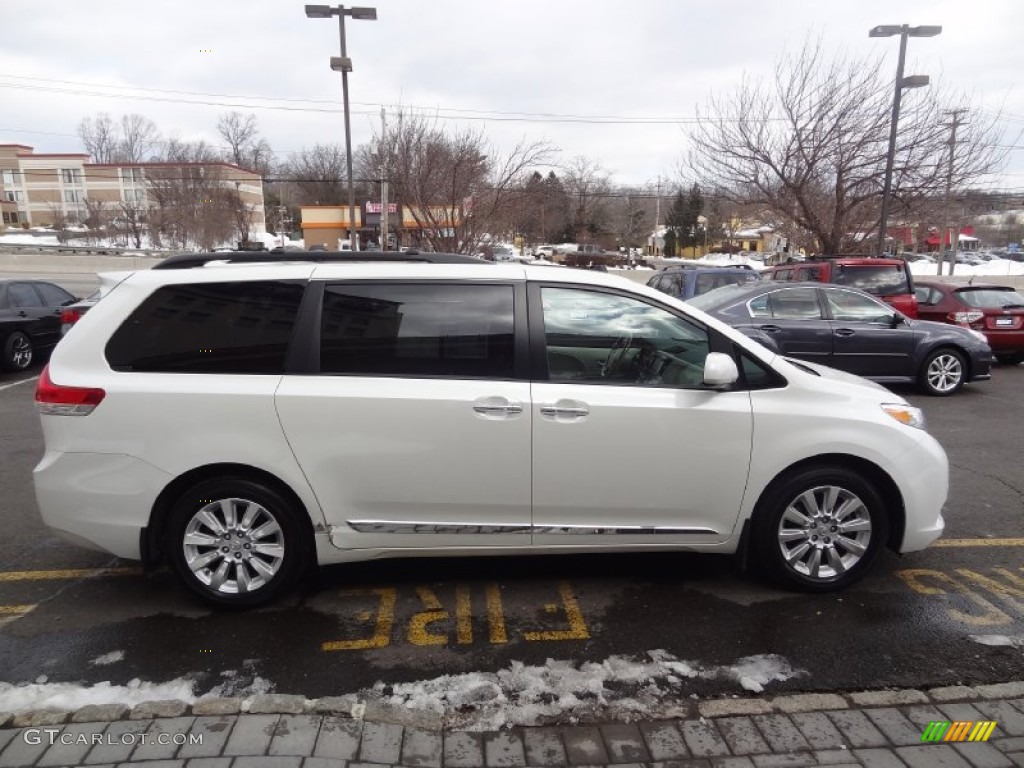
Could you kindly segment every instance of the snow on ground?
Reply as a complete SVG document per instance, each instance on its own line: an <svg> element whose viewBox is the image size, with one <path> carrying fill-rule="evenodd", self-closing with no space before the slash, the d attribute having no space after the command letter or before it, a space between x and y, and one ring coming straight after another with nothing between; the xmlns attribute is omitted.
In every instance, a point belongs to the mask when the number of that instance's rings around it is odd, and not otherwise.
<svg viewBox="0 0 1024 768"><path fill-rule="evenodd" d="M578 666L569 661L548 660L543 666L527 666L518 661L496 673L465 673L411 683L388 685L378 681L371 691L361 693L389 705L444 714L446 726L473 731L494 730L507 726L555 724L597 718L628 721L685 716L687 692L683 680L695 678L733 681L746 691L761 692L766 684L807 674L793 667L785 658L771 654L746 657L729 666L709 666L681 660L663 650L652 650L643 661L615 655L601 662L586 662Z"/></svg>
<svg viewBox="0 0 1024 768"><path fill-rule="evenodd" d="M1001 647L1017 647L1024 648L1024 636L988 635L972 635L967 636L973 641L983 645Z"/></svg>
<svg viewBox="0 0 1024 768"><path fill-rule="evenodd" d="M731 665L717 666L682 660L663 650L651 650L642 659L614 655L602 661L577 664L571 661L550 659L543 665L528 666L518 661L497 672L473 672L399 684L376 683L371 689L359 691L358 698L401 708L442 714L447 727L477 731L496 730L506 726L570 723L597 718L628 721L685 716L690 694L684 681L691 679L718 680L735 683L738 689L760 693L768 684L808 674L794 667L783 657L771 654L743 657ZM54 708L73 710L89 704L119 703L130 707L147 700L178 699L190 704L201 698L217 696L249 697L272 692L275 684L253 673L258 660L245 660L242 670L221 671L222 681L200 696L196 694L197 681L186 676L166 683L150 683L134 679L124 686L103 682L88 686L72 683L47 683L45 676L32 683L15 684L0 682L0 711L14 712L31 709ZM117 651L98 658L107 659L123 652Z"/></svg>
<svg viewBox="0 0 1024 768"><path fill-rule="evenodd" d="M184 679L179 679L165 683L149 683L134 679L125 685L114 685L109 682L102 682L92 686L84 686L74 683L35 683L19 685L0 682L0 711L15 712L20 710L49 708L74 710L87 705L116 703L128 706L134 706L144 701L155 700L178 699L191 703L196 699L193 690L194 682Z"/></svg>
<svg viewBox="0 0 1024 768"><path fill-rule="evenodd" d="M1024 262L1000 259L996 259L977 265L955 264L954 275L969 276L1007 276L1024 275ZM937 264L923 260L910 262L910 268L913 275L923 277L937 277ZM949 266L945 263L943 273L948 275Z"/></svg>
<svg viewBox="0 0 1024 768"><path fill-rule="evenodd" d="M51 236L37 236L26 234L17 234L5 233L0 236L0 244L21 245L35 245L54 246L60 244L55 234Z"/></svg>

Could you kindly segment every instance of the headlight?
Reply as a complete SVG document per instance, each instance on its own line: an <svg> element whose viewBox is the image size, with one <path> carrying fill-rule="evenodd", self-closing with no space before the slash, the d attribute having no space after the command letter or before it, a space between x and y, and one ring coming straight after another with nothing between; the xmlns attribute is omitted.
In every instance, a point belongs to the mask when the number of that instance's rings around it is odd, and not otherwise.
<svg viewBox="0 0 1024 768"><path fill-rule="evenodd" d="M904 404L888 404L882 403L881 407L889 416L903 424L921 429L926 429L926 424L924 414L922 410L916 407Z"/></svg>
<svg viewBox="0 0 1024 768"><path fill-rule="evenodd" d="M987 345L988 341L987 337L981 332L971 329L967 329L970 334L977 340Z"/></svg>

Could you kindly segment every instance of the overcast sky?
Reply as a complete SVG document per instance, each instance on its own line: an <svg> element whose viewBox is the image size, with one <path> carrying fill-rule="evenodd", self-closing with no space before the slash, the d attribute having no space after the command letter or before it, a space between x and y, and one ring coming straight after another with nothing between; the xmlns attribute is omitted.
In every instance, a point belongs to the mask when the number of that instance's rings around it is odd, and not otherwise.
<svg viewBox="0 0 1024 768"><path fill-rule="evenodd" d="M500 150L522 139L551 141L568 161L579 154L599 163L620 183L645 184L660 176L674 180L686 149L686 125L670 121L693 117L711 94L732 90L743 74L769 76L779 54L799 48L808 34L819 35L826 45L856 56L882 54L895 73L898 39L868 39L868 29L880 24L942 25L940 37L909 40L907 71L966 94L987 111L1002 109L1007 119L1006 143L1018 143L1024 124L1024 58L1019 37L1024 26L1024 1L1015 0L602 0L377 0L378 21L348 21L346 41L355 67L349 78L354 146L369 140L379 123L380 105L431 108L446 117L479 118L460 124L480 127ZM306 19L301 1L281 0L0 0L0 143L22 143L49 152L81 150L75 127L85 115L138 112L152 119L164 133L219 142L214 128L219 115L234 108L257 115L263 133L282 160L289 152L319 142L344 142L339 75L329 69L328 57L339 54L337 20ZM999 186L1024 190L1024 150L1015 149Z"/></svg>

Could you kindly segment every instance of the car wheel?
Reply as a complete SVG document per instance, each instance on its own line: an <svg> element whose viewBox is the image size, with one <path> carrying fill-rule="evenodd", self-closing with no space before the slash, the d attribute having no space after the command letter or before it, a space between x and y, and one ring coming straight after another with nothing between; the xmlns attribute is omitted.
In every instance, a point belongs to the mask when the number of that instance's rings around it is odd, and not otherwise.
<svg viewBox="0 0 1024 768"><path fill-rule="evenodd" d="M9 335L4 343L0 363L5 370L12 371L23 371L31 365L34 357L34 352L31 340L23 333L18 330Z"/></svg>
<svg viewBox="0 0 1024 768"><path fill-rule="evenodd" d="M876 489L858 473L839 467L817 467L799 471L783 479L770 490L759 506L752 528L754 552L768 575L785 585L809 592L827 592L843 589L862 578L869 570L888 536L888 519L883 501Z"/></svg>
<svg viewBox="0 0 1024 768"><path fill-rule="evenodd" d="M186 587L207 602L226 607L249 607L270 602L295 583L310 564L312 553L310 538L294 505L277 491L261 483L242 477L228 477L200 482L182 495L171 510L167 528L167 547L173 569Z"/></svg>
<svg viewBox="0 0 1024 768"><path fill-rule="evenodd" d="M1016 353L996 354L996 358L1000 364L1010 366L1017 365L1024 361L1024 353Z"/></svg>
<svg viewBox="0 0 1024 768"><path fill-rule="evenodd" d="M948 396L954 394L964 385L966 377L966 363L963 354L952 348L944 348L933 351L925 360L919 374L919 384L925 393L935 396Z"/></svg>

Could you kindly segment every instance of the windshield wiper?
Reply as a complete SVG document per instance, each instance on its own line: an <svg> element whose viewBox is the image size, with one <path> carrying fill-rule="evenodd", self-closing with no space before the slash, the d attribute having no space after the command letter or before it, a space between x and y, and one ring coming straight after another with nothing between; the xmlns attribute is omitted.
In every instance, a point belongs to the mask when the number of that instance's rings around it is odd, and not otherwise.
<svg viewBox="0 0 1024 768"><path fill-rule="evenodd" d="M1002 306L1002 309L1020 309L1024 308L1024 304L1018 303L1008 304Z"/></svg>

